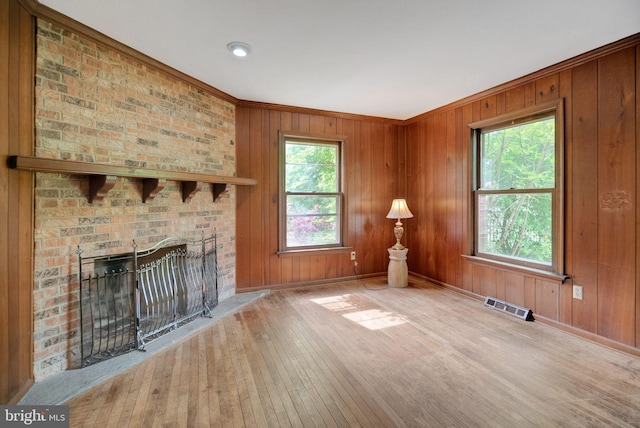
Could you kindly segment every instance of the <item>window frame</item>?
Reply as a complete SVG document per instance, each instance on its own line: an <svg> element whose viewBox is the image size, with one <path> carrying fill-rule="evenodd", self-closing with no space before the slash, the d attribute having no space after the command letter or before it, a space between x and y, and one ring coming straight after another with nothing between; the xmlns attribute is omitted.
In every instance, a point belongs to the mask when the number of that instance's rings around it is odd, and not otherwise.
<svg viewBox="0 0 640 428"><path fill-rule="evenodd" d="M278 254L282 256L299 253L345 251L349 249L345 245L346 233L345 211L346 213L345 192L344 155L344 144L347 136L279 131L279 144L278 163L279 167L278 188ZM287 210L286 203L288 194L285 189L286 183L286 142L294 142L322 144L337 146L338 188L337 192L323 193L319 195L328 195L337 196L338 202L337 211L338 230L338 243L332 244L300 246L287 246L286 226L287 222ZM319 194L311 192L292 192L293 195Z"/></svg>
<svg viewBox="0 0 640 428"><path fill-rule="evenodd" d="M468 124L472 131L471 146L472 161L471 206L470 218L472 223L470 230L470 241L472 245L471 255L503 264L549 272L554 274L563 275L564 269L564 225L565 221L564 210L564 105L563 98L555 101L540 104L527 108ZM551 228L552 250L552 258L550 266L543 263L487 253L479 252L479 199L480 195L497 194L514 194L523 193L522 189L506 190L484 190L480 188L481 170L480 145L482 132L492 131L537 120L546 117L553 117L555 121L555 187L551 189L530 189L525 193L551 193L552 224Z"/></svg>

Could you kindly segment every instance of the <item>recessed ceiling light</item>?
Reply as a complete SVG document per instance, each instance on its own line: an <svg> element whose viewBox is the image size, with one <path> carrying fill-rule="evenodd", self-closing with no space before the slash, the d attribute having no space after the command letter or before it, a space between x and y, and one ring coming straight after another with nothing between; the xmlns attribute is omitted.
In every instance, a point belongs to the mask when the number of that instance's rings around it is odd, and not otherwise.
<svg viewBox="0 0 640 428"><path fill-rule="evenodd" d="M232 42L228 44L227 45L227 49L236 56L239 57L246 57L251 51L250 47L248 44L241 42Z"/></svg>

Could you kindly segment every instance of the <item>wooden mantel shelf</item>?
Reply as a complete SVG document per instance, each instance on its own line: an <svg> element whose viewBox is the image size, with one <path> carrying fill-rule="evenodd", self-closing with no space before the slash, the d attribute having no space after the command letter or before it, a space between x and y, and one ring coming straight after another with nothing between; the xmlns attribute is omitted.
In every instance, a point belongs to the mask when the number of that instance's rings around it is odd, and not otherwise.
<svg viewBox="0 0 640 428"><path fill-rule="evenodd" d="M117 177L138 178L143 180L142 202L151 201L164 187L167 179L180 182L183 202L188 202L201 188L203 183L211 183L214 202L222 194L227 191L229 185L240 185L251 186L257 184L257 180L250 178L233 177L174 171L110 165L55 159L40 158L27 156L9 156L6 163L9 168L29 171L51 173L89 176L89 202L100 202L115 184Z"/></svg>

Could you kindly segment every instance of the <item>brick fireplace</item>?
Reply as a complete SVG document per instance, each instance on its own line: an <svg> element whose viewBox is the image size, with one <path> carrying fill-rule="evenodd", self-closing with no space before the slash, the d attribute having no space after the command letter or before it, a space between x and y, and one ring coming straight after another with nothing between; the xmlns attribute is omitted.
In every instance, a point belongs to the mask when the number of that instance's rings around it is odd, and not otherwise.
<svg viewBox="0 0 640 428"><path fill-rule="evenodd" d="M36 157L161 170L235 176L235 108L233 104L186 82L152 68L129 56L40 19L38 25L36 63ZM102 202L88 203L89 182L84 177L37 172L35 190L34 345L34 376L36 381L80 364L78 263L75 251L79 244L87 254L103 254L130 252L134 241L142 249L170 236L197 238L203 233L217 232L220 300L235 293L235 187L213 202L211 184L207 184L187 202L183 202L179 182L167 180L165 187L151 201L143 202L142 179L120 177Z"/></svg>

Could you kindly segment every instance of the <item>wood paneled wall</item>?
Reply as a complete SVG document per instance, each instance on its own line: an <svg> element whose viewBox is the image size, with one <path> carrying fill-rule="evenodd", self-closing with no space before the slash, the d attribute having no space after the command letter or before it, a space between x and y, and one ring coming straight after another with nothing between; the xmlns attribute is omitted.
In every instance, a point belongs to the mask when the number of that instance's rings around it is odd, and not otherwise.
<svg viewBox="0 0 640 428"><path fill-rule="evenodd" d="M33 174L29 172L20 172L6 168L7 155L33 155L34 44L35 30L33 18L17 0L0 0L0 156L2 160L0 167L0 404L15 403L26 391L32 383L33 313L32 297L33 287Z"/></svg>
<svg viewBox="0 0 640 428"><path fill-rule="evenodd" d="M346 200L349 232L347 241L358 253L358 275L386 272L388 243L393 241L391 228L384 216L391 198L404 195L416 217L405 221L409 271L482 297L490 295L533 310L539 317L624 346L640 347L640 231L636 226L640 218L637 199L640 176L638 143L640 139L640 99L637 95L640 84L640 34L627 39L401 123L365 118L344 118L337 114L241 102L236 112L238 174L259 179L257 188L238 190L238 220L237 291L353 276L353 267L347 253L293 257L277 256L277 134L279 129L303 132L346 134ZM564 283L532 274L469 263L464 256L472 254L471 180L471 133L468 123L563 98L565 114L565 272L570 278ZM572 299L572 284L583 285L584 300Z"/></svg>
<svg viewBox="0 0 640 428"><path fill-rule="evenodd" d="M489 295L532 308L537 315L633 347L640 347L640 231L637 226L640 215L638 207L640 120L640 37L636 36L496 89L409 120L406 131L407 151L408 202L417 217L408 221L409 271L482 296ZM470 164L472 143L469 123L559 98L565 99L565 271L571 278L563 284L523 273L470 264L461 255L471 254L472 249ZM572 284L583 285L584 300L572 299Z"/></svg>
<svg viewBox="0 0 640 428"><path fill-rule="evenodd" d="M357 275L385 272L388 264L387 248L394 244L393 221L385 218L393 198L400 196L404 189L404 143L403 127L390 120L378 120L374 118L346 117L336 114L270 106L251 103L241 103L236 109L237 151L237 175L258 179L258 185L250 188L237 188L237 291L243 291L289 284L310 284L315 281L354 276L354 266L348 250L340 253L291 256L278 256L278 130L317 134L347 135L344 145L345 180L344 185L347 235L346 244L356 251L358 264L356 268Z"/></svg>
<svg viewBox="0 0 640 428"><path fill-rule="evenodd" d="M534 309L539 316L634 347L640 347L640 239L638 202L640 122L640 35L614 46L459 102L404 122L241 102L236 109L237 175L258 178L259 186L237 189L237 291L243 291L354 276L349 252L288 257L277 256L278 130L345 135L347 244L357 252L357 275L386 272L388 262L387 248L393 243L393 221L385 218L391 199L405 195L416 218L404 221L410 271L478 295L492 295ZM565 268L571 279L564 285L525 274L470 264L461 256L470 253L470 134L467 123L561 97L565 100L566 180ZM23 5L34 3L27 0L0 0L0 152L4 160L0 165L0 403L16 402L32 381L33 335L33 174L6 169L5 161L8 154L33 155L34 17ZM584 301L571 299L571 283L584 286Z"/></svg>

